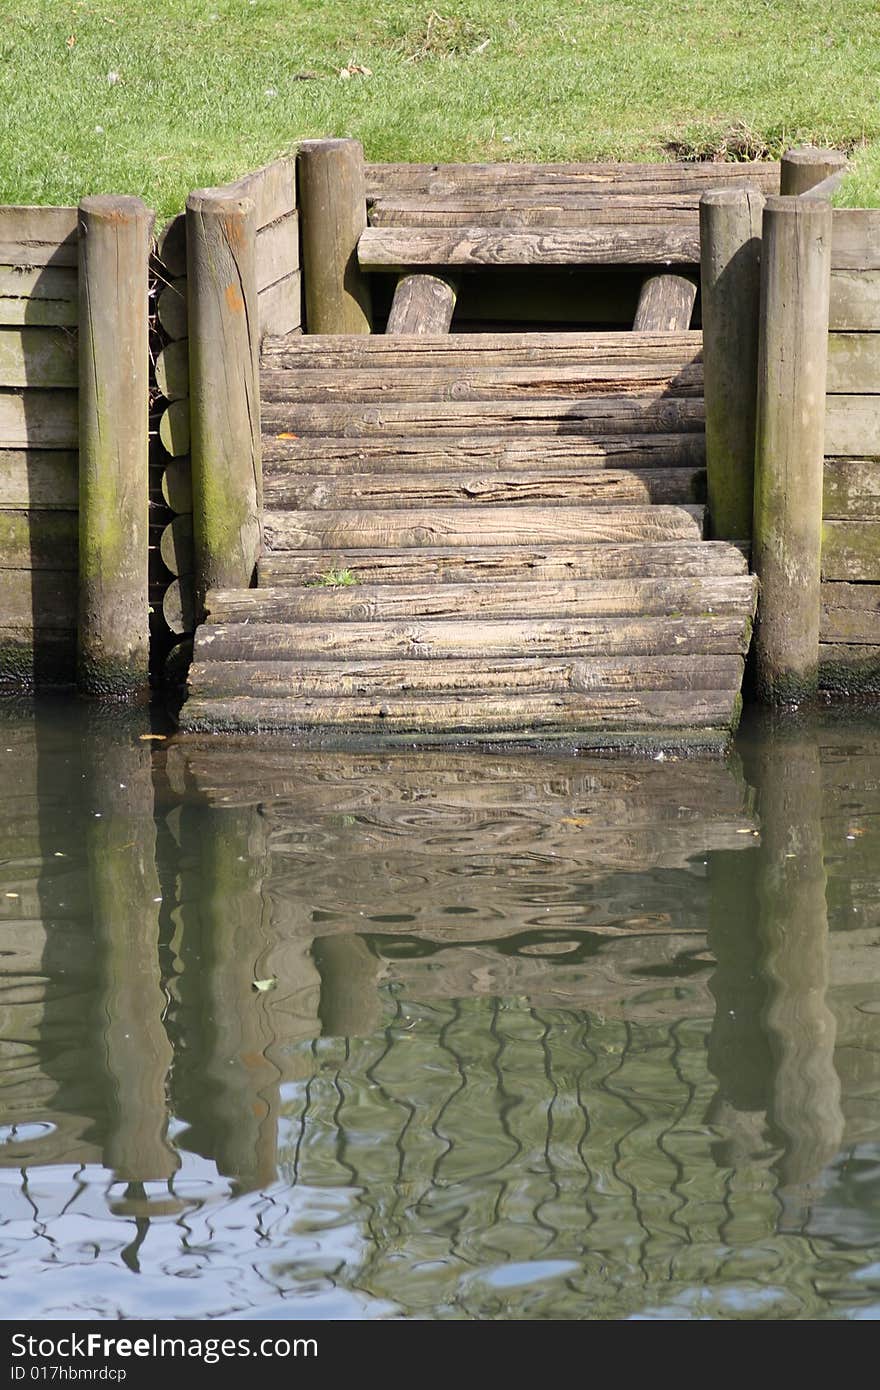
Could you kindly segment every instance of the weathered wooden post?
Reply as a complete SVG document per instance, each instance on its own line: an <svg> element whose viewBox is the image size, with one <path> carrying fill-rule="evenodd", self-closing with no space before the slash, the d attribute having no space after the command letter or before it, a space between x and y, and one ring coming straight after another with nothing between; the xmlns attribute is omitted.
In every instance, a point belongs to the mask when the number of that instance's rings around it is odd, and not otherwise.
<svg viewBox="0 0 880 1390"><path fill-rule="evenodd" d="M840 150L809 147L801 147L787 151L782 157L780 165L780 194L788 196L798 196L812 189L834 175L843 173L848 165L847 156Z"/></svg>
<svg viewBox="0 0 880 1390"><path fill-rule="evenodd" d="M820 566L832 213L828 201L810 198L770 197L764 210L757 402L753 566L761 582L756 643L756 672L759 697L771 703L798 703L815 695L817 689L820 600Z"/></svg>
<svg viewBox="0 0 880 1390"><path fill-rule="evenodd" d="M200 608L207 590L213 587L241 588L250 586L261 545L262 478L260 441L259 340L255 260L256 216L253 200L209 189L192 193L187 200L187 260L192 482L196 604Z"/></svg>
<svg viewBox="0 0 880 1390"><path fill-rule="evenodd" d="M386 335L420 335L445 334L449 332L457 297L457 283L453 278L430 274L410 274L401 276L397 283L386 327Z"/></svg>
<svg viewBox="0 0 880 1390"><path fill-rule="evenodd" d="M752 528L759 295L763 195L752 188L710 190L700 200L701 289L706 420L707 481L711 534L718 539L748 542Z"/></svg>
<svg viewBox="0 0 880 1390"><path fill-rule="evenodd" d="M117 699L144 697L148 684L149 603L148 598L148 267L153 214L139 198L96 196L84 198L79 206L79 569L77 684L82 694Z"/></svg>
<svg viewBox="0 0 880 1390"><path fill-rule="evenodd" d="M370 334L372 322L369 280L358 265L357 244L367 224L363 146L357 140L335 139L304 141L298 152L299 205L307 333Z"/></svg>
<svg viewBox="0 0 880 1390"><path fill-rule="evenodd" d="M679 332L689 329L697 291L697 286L694 280L686 276L670 273L648 276L641 288L633 323L633 331L658 332Z"/></svg>

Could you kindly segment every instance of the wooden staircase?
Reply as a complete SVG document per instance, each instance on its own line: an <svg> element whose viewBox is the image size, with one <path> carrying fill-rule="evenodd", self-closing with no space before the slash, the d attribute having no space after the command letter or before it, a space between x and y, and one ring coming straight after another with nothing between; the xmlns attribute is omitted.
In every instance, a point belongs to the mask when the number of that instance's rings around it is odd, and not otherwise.
<svg viewBox="0 0 880 1390"><path fill-rule="evenodd" d="M756 586L737 547L704 540L704 444L700 333L566 333L300 337L265 341L262 362L264 549L254 589L209 592L206 621L198 629L181 725L186 730L292 730L319 737L363 734L407 741L525 740L556 735L583 746L718 747L735 727Z"/></svg>

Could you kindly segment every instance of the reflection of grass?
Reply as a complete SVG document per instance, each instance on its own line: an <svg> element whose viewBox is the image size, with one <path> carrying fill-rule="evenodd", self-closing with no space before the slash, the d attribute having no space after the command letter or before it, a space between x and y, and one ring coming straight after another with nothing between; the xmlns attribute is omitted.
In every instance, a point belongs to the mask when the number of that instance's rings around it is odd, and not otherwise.
<svg viewBox="0 0 880 1390"><path fill-rule="evenodd" d="M141 193L164 217L181 208L190 188L221 183L289 149L298 138L334 134L360 137L370 158L410 160L668 158L672 152L739 158L808 139L847 146L880 137L876 74L880 66L880 9L861 0L803 0L784 6L765 0L600 0L410 0L351 0L345 5L309 0L103 0L78 5L71 0L0 0L0 202L70 202L91 191Z"/></svg>
<svg viewBox="0 0 880 1390"><path fill-rule="evenodd" d="M307 583L309 587L345 587L355 585L357 581L356 577L350 569L335 569L331 568Z"/></svg>

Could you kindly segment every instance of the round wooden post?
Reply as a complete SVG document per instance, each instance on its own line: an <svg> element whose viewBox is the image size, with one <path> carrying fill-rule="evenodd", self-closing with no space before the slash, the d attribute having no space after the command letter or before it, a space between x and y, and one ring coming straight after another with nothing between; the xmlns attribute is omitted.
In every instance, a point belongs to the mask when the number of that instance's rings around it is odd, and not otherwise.
<svg viewBox="0 0 880 1390"><path fill-rule="evenodd" d="M148 684L148 410L149 388L148 327L148 267L153 214L139 198L94 196L83 199L79 207L79 590L77 683L82 694L124 700L146 695Z"/></svg>
<svg viewBox="0 0 880 1390"><path fill-rule="evenodd" d="M843 172L848 164L847 157L842 151L831 149L822 149L811 147L800 147L786 152L780 161L780 194L788 196L798 196L810 190L834 174Z"/></svg>
<svg viewBox="0 0 880 1390"><path fill-rule="evenodd" d="M256 215L253 201L209 189L192 193L187 200L187 230L189 355L193 516L197 605L211 587L240 588L250 586L261 543L262 477L261 473L257 290L255 265Z"/></svg>
<svg viewBox="0 0 880 1390"><path fill-rule="evenodd" d="M759 697L771 703L798 703L815 695L817 689L820 600L820 560L823 489L824 435L832 217L831 204L822 199L771 197L764 211L757 403L753 567L761 583L756 644L756 671Z"/></svg>
<svg viewBox="0 0 880 1390"><path fill-rule="evenodd" d="M308 140L299 147L298 166L301 246L307 333L370 334L372 321L369 279L358 267L357 244L367 224L363 146L356 140Z"/></svg>
<svg viewBox="0 0 880 1390"><path fill-rule="evenodd" d="M719 189L705 193L700 200L701 278L708 497L711 533L717 539L748 541L752 529L755 416L760 275L762 194L754 189Z"/></svg>
<svg viewBox="0 0 880 1390"><path fill-rule="evenodd" d="M679 332L689 329L697 291L696 283L686 276L669 273L649 276L642 285L633 322L633 331L656 332Z"/></svg>
<svg viewBox="0 0 880 1390"><path fill-rule="evenodd" d="M457 282L449 277L418 273L403 276L398 280L386 327L386 335L419 335L423 336L449 333L457 296Z"/></svg>

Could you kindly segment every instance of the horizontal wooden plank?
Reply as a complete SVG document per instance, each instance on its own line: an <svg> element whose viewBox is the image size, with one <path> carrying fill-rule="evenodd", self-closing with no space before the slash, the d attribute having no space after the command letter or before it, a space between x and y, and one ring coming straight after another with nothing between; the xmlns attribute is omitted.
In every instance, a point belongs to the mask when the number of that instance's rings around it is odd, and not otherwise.
<svg viewBox="0 0 880 1390"><path fill-rule="evenodd" d="M189 453L190 445L190 423L189 398L172 400L160 417L158 430L161 443L168 454L175 457L183 456Z"/></svg>
<svg viewBox="0 0 880 1390"><path fill-rule="evenodd" d="M299 217L295 212L258 230L255 243L255 263L257 288L258 292L266 289L300 269L300 258Z"/></svg>
<svg viewBox="0 0 880 1390"><path fill-rule="evenodd" d="M318 661L220 662L208 659L189 668L188 687L195 696L215 698L239 695L305 697L399 696L414 693L467 694L542 691L701 690L736 689L742 678L742 657L732 655L703 657L659 656L623 657L590 661L516 658L458 660Z"/></svg>
<svg viewBox="0 0 880 1390"><path fill-rule="evenodd" d="M16 569L0 567L0 623L6 628L24 633L36 630L51 630L72 631L76 626L77 593L69 569Z"/></svg>
<svg viewBox="0 0 880 1390"><path fill-rule="evenodd" d="M70 510L78 507L78 458L75 452L48 450L0 450L0 509L25 509L32 508Z"/></svg>
<svg viewBox="0 0 880 1390"><path fill-rule="evenodd" d="M76 631L46 630L34 634L0 626L0 688L5 694L28 693L44 688L71 686L75 680L76 658Z"/></svg>
<svg viewBox="0 0 880 1390"><path fill-rule="evenodd" d="M823 522L822 533L822 578L828 580L863 581L880 581L880 529L874 521L832 521Z"/></svg>
<svg viewBox="0 0 880 1390"><path fill-rule="evenodd" d="M699 229L674 226L657 227L611 226L589 229L486 230L476 227L454 229L396 228L367 228L358 242L358 262L366 271L402 271L414 267L455 267L467 269L484 266L589 265L694 265L700 263Z"/></svg>
<svg viewBox="0 0 880 1390"><path fill-rule="evenodd" d="M557 366L625 366L630 363L685 366L701 362L702 334L698 329L675 333L569 332L452 333L440 336L414 336L403 340L382 335L305 335L294 343L269 337L262 343L262 364L266 369L331 370L467 367L471 369L533 367L537 364Z"/></svg>
<svg viewBox="0 0 880 1390"><path fill-rule="evenodd" d="M186 398L189 394L189 377L188 338L182 338L170 342L157 353L155 361L155 378L157 387L166 400L172 401Z"/></svg>
<svg viewBox="0 0 880 1390"><path fill-rule="evenodd" d="M74 327L78 322L78 274L75 268L40 267L34 268L0 265L0 325L17 325Z"/></svg>
<svg viewBox="0 0 880 1390"><path fill-rule="evenodd" d="M827 456L849 457L880 456L880 397L850 394L839 394L827 396L825 427L825 452Z"/></svg>
<svg viewBox="0 0 880 1390"><path fill-rule="evenodd" d="M831 257L833 270L871 270L880 269L880 210L835 208L833 212Z"/></svg>
<svg viewBox="0 0 880 1390"><path fill-rule="evenodd" d="M74 449L78 447L77 390L12 389L0 389L0 449L43 448Z"/></svg>
<svg viewBox="0 0 880 1390"><path fill-rule="evenodd" d="M170 460L163 472L161 483L162 496L171 511L178 513L190 513L192 509L192 489L191 462L188 455Z"/></svg>
<svg viewBox="0 0 880 1390"><path fill-rule="evenodd" d="M605 194L564 192L553 196L514 196L500 200L496 194L460 194L410 196L388 195L373 203L369 215L370 226L425 227L526 227L585 227L605 225L641 224L654 226L674 224L698 226L699 194L625 194L610 198Z"/></svg>
<svg viewBox="0 0 880 1390"><path fill-rule="evenodd" d="M417 549L323 550L263 555L258 566L260 586L285 583L315 583L331 572L350 571L356 583L468 583L477 579L494 582L520 578L547 581L645 576L740 575L747 571L746 559L738 548L727 543L679 540L623 544L569 545L540 546L526 542L507 546L477 545L471 551L463 547L421 547Z"/></svg>
<svg viewBox="0 0 880 1390"><path fill-rule="evenodd" d="M757 588L752 575L728 577L625 578L593 581L497 581L493 584L363 585L211 590L204 599L209 623L251 622L255 623L399 621L454 618L479 612L481 619L517 617L522 618L694 614L752 612Z"/></svg>
<svg viewBox="0 0 880 1390"><path fill-rule="evenodd" d="M7 266L22 266L33 267L49 265L76 266L78 257L77 209L45 206L0 206L0 264Z"/></svg>
<svg viewBox="0 0 880 1390"><path fill-rule="evenodd" d="M835 643L874 644L878 646L878 660L880 660L880 583L860 583L826 582L821 585L821 604L820 637L823 642Z"/></svg>
<svg viewBox="0 0 880 1390"><path fill-rule="evenodd" d="M260 229L288 215L296 209L296 166L295 155L283 157L225 186L223 191L235 196L252 198L255 204L257 225Z"/></svg>
<svg viewBox="0 0 880 1390"><path fill-rule="evenodd" d="M302 285L300 272L296 272L259 292L258 297L258 309L261 334L282 335L290 335L300 329L302 321Z"/></svg>
<svg viewBox="0 0 880 1390"><path fill-rule="evenodd" d="M186 730L213 729L241 730L326 728L389 732L440 732L447 734L492 731L590 730L594 728L621 730L669 728L726 727L733 722L738 704L734 691L644 692L579 694L546 692L536 696L505 696L431 697L428 701L404 697L385 697L380 700L353 697L346 700L240 698L226 701L188 699L181 713L181 726Z"/></svg>
<svg viewBox="0 0 880 1390"><path fill-rule="evenodd" d="M573 655L606 658L618 655L745 655L752 624L745 616L708 616L698 615L643 618L498 620L391 622L204 624L197 630L194 649L196 661L219 660L351 659L368 660L521 656L524 650L534 657Z"/></svg>
<svg viewBox="0 0 880 1390"><path fill-rule="evenodd" d="M876 697L880 692L880 647L865 644L821 643L819 647L819 680L821 688L838 695L853 697Z"/></svg>
<svg viewBox="0 0 880 1390"><path fill-rule="evenodd" d="M78 517L75 511L57 511L0 511L0 568L10 570L41 569L75 571L77 567L78 541Z"/></svg>
<svg viewBox="0 0 880 1390"><path fill-rule="evenodd" d="M832 272L830 297L829 326L831 330L860 330L875 331L880 330L880 269L863 271L853 270L838 270Z"/></svg>
<svg viewBox="0 0 880 1390"><path fill-rule="evenodd" d="M824 475L823 515L826 520L865 520L880 521L880 458L830 458L825 460Z"/></svg>
<svg viewBox="0 0 880 1390"><path fill-rule="evenodd" d="M469 435L451 437L395 436L384 439L381 435L351 439L302 436L284 432L279 436L263 436L264 478L283 476L293 469L337 475L401 468L412 474L452 469L505 470L527 470L537 467L602 468L705 467L705 435L700 433L581 436L543 435L520 439L515 436Z"/></svg>
<svg viewBox="0 0 880 1390"><path fill-rule="evenodd" d="M66 327L0 327L0 387L76 387L78 380L77 332Z"/></svg>
<svg viewBox="0 0 880 1390"><path fill-rule="evenodd" d="M165 285L157 297L156 310L160 324L170 339L175 340L186 338L188 333L187 280L185 276L171 280Z"/></svg>
<svg viewBox="0 0 880 1390"><path fill-rule="evenodd" d="M621 193L686 192L714 187L722 188L742 182L753 183L770 191L779 191L779 165L774 162L735 163L704 163L678 162L656 163L568 162L541 164L511 163L469 163L429 164L368 163L366 167L367 197L374 199L382 195L423 192L444 194L478 188L486 193L494 190L532 192L539 189L554 193L562 188L600 191L606 194Z"/></svg>
<svg viewBox="0 0 880 1390"><path fill-rule="evenodd" d="M306 474L287 470L264 477L264 504L267 509L330 509L427 506L431 504L480 503L601 504L704 503L707 490L705 468L661 468L616 470L591 468L576 474L568 468L559 470L535 469L529 471L441 472L435 473L381 472L335 475Z"/></svg>
<svg viewBox="0 0 880 1390"><path fill-rule="evenodd" d="M703 508L657 506L645 507L557 508L464 505L457 507L428 509L301 512L271 512L265 516L264 541L266 551L441 545L473 546L480 544L559 544L624 543L633 541L696 540L702 536Z"/></svg>
<svg viewBox="0 0 880 1390"><path fill-rule="evenodd" d="M880 394L880 334L871 332L834 332L829 334L827 390L832 394Z"/></svg>
<svg viewBox="0 0 880 1390"><path fill-rule="evenodd" d="M383 434L450 436L514 433L520 437L549 434L604 436L613 434L664 433L704 429L705 411L702 399L668 396L604 395L593 398L491 402L449 401L433 403L387 403L372 405L264 403L262 414L263 435L294 434L326 435L336 437ZM849 401L851 397L833 397L829 400Z"/></svg>
<svg viewBox="0 0 880 1390"><path fill-rule="evenodd" d="M383 369L264 369L261 373L261 399L276 403L442 401L469 400L568 399L594 395L701 396L703 389L703 364L669 365L647 361L608 365L598 363L555 366L537 361L527 366L387 367Z"/></svg>

